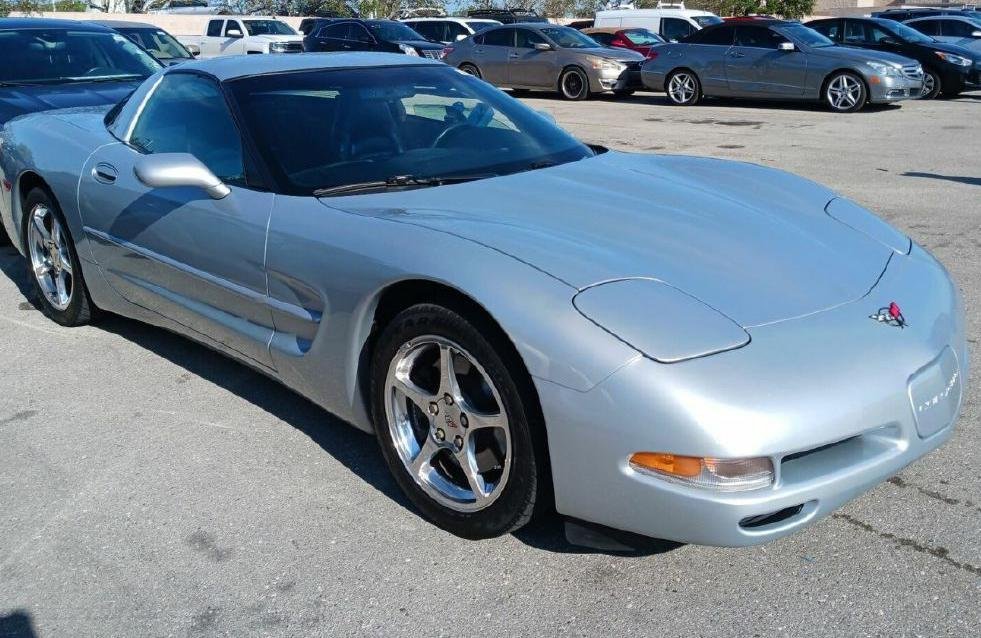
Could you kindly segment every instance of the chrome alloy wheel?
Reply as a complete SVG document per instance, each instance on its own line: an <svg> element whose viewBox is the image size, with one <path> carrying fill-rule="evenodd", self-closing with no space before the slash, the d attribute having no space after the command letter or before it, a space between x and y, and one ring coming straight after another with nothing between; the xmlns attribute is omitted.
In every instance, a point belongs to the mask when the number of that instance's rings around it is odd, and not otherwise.
<svg viewBox="0 0 981 638"><path fill-rule="evenodd" d="M923 78L923 82L920 96L922 97L930 95L933 93L936 87L936 79L933 74L928 72L924 74Z"/></svg>
<svg viewBox="0 0 981 638"><path fill-rule="evenodd" d="M41 291L52 307L59 311L64 311L71 302L74 282L72 265L67 242L67 238L57 217L46 205L38 204L31 210L28 237L29 253L33 272Z"/></svg>
<svg viewBox="0 0 981 638"><path fill-rule="evenodd" d="M688 102L695 96L696 88L696 83L694 78L688 73L680 72L672 76L669 82L668 91L669 95L676 103L683 104Z"/></svg>
<svg viewBox="0 0 981 638"><path fill-rule="evenodd" d="M580 98L586 89L586 83L583 77L579 72L573 71L569 71L562 77L562 89L565 97L572 99Z"/></svg>
<svg viewBox="0 0 981 638"><path fill-rule="evenodd" d="M474 512L488 507L500 496L508 480L512 458L510 426L500 396L483 367L467 352L453 341L437 336L427 335L412 339L401 347L393 358L387 374L385 406L389 432L399 457L413 479L428 495L442 505L458 512Z"/></svg>
<svg viewBox="0 0 981 638"><path fill-rule="evenodd" d="M846 74L842 74L835 77L829 84L827 88L827 98L832 107L839 110L847 110L856 106L862 95L863 88L859 80Z"/></svg>

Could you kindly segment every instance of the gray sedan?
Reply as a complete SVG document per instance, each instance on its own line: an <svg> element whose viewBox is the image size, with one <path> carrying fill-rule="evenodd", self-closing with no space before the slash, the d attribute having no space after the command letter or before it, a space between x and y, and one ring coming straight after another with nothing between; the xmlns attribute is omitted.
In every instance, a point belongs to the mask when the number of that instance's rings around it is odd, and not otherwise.
<svg viewBox="0 0 981 638"><path fill-rule="evenodd" d="M378 438L384 460L401 489L426 517L462 537L479 538L511 532L552 507L565 517L676 541L721 545L759 544L805 528L950 438L968 369L963 303L944 267L875 214L815 183L771 168L704 158L619 153L581 143L520 102L439 62L394 54L226 57L186 63L154 74L118 107L69 109L16 118L0 133L0 218L25 260L39 309L62 326L80 326L110 311L182 333L266 374Z"/></svg>
<svg viewBox="0 0 981 638"><path fill-rule="evenodd" d="M631 50L607 48L575 29L544 23L508 25L489 29L445 48L444 62L498 86L521 90L542 90L555 91L568 100L585 100L592 94L611 91L618 96L629 95L641 87L639 68L644 56Z"/></svg>
<svg viewBox="0 0 981 638"><path fill-rule="evenodd" d="M692 35L684 42L655 46L649 60L642 67L643 84L654 90L665 91L672 104L693 105L704 96L799 100L822 100L832 111L843 112L857 111L869 102L881 103L919 97L923 81L923 70L918 62L898 55L836 46L830 39L799 23L774 20L755 20L744 22L732 22L706 28Z"/></svg>

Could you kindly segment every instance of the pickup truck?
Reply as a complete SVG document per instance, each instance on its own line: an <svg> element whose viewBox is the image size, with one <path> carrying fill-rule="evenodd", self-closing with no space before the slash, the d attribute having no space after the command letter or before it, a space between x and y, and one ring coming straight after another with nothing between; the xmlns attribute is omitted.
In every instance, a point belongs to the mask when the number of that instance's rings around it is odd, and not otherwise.
<svg viewBox="0 0 981 638"><path fill-rule="evenodd" d="M303 39L290 26L283 22L270 18L236 17L217 17L208 21L205 36L177 36L178 40L186 46L197 46L202 59L228 55L298 53L303 52Z"/></svg>

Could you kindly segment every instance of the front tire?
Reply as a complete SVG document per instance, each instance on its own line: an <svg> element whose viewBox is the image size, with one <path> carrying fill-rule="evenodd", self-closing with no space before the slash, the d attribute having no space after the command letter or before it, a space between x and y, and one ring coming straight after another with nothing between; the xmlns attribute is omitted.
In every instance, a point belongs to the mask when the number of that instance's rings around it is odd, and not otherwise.
<svg viewBox="0 0 981 638"><path fill-rule="evenodd" d="M576 67L565 70L559 78L559 92L560 96L567 100L574 101L580 101L588 99L590 94L589 87L589 81L584 71Z"/></svg>
<svg viewBox="0 0 981 638"><path fill-rule="evenodd" d="M919 98L925 100L935 99L940 93L942 86L942 82L938 73L934 70L924 69L923 87Z"/></svg>
<svg viewBox="0 0 981 638"><path fill-rule="evenodd" d="M46 190L35 188L29 192L24 205L25 211L23 233L27 258L27 270L40 310L53 321L65 326L77 326L89 323L97 313L86 288L76 250L63 215L53 197Z"/></svg>
<svg viewBox="0 0 981 638"><path fill-rule="evenodd" d="M683 106L691 106L696 104L702 99L702 89L699 79L693 72L684 69L671 73L667 79L666 86L666 93L669 100L672 104Z"/></svg>
<svg viewBox="0 0 981 638"><path fill-rule="evenodd" d="M868 92L862 79L855 74L847 72L839 72L832 75L825 83L823 94L824 101L830 110L841 113L855 112L863 108L868 99Z"/></svg>
<svg viewBox="0 0 981 638"><path fill-rule="evenodd" d="M371 393L374 426L385 461L402 490L427 519L458 536L475 539L494 537L514 531L527 523L543 498L544 435L527 391L531 381L514 375L519 367L507 354L508 348L492 336L496 330L446 307L432 304L417 304L400 313L382 331L372 356Z"/></svg>

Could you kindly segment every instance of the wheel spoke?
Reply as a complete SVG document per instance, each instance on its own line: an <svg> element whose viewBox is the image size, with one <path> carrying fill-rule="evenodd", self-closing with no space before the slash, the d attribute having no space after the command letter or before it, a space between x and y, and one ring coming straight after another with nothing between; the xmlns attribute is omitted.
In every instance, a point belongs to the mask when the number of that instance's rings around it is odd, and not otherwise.
<svg viewBox="0 0 981 638"><path fill-rule="evenodd" d="M51 270L51 266L46 263L42 263L34 268L35 275L38 277L42 277L47 275Z"/></svg>
<svg viewBox="0 0 981 638"><path fill-rule="evenodd" d="M42 242L47 242L51 241L51 235L43 223L41 215L35 214L32 217L32 223Z"/></svg>
<svg viewBox="0 0 981 638"><path fill-rule="evenodd" d="M59 263L61 270L69 275L73 274L72 268L71 261L67 254L63 250L59 250Z"/></svg>
<svg viewBox="0 0 981 638"><path fill-rule="evenodd" d="M416 455L412 460L410 464L410 470L416 476L421 476L430 466L432 459L439 449L436 443L427 435L423 444Z"/></svg>
<svg viewBox="0 0 981 638"><path fill-rule="evenodd" d="M465 413L467 417L468 428L468 434L481 429L497 428L506 429L509 422L503 413L491 414L480 413L466 409Z"/></svg>
<svg viewBox="0 0 981 638"><path fill-rule="evenodd" d="M60 272L54 276L56 287L58 303L61 304L67 303L69 297L69 293L67 288L65 274L64 272Z"/></svg>
<svg viewBox="0 0 981 638"><path fill-rule="evenodd" d="M463 451L456 456L456 458L465 476L476 503L479 504L488 498L487 487L484 480L477 471L472 456L472 452L469 447L465 447Z"/></svg>
<svg viewBox="0 0 981 638"><path fill-rule="evenodd" d="M448 394L454 401L460 401L461 398L456 378L452 349L447 344L440 344L440 383L438 393L438 397L443 397Z"/></svg>
<svg viewBox="0 0 981 638"><path fill-rule="evenodd" d="M394 376L394 385L395 389L425 413L429 413L430 404L437 400L437 396L431 394L425 390L419 387L407 378L407 371L404 377L401 371Z"/></svg>

